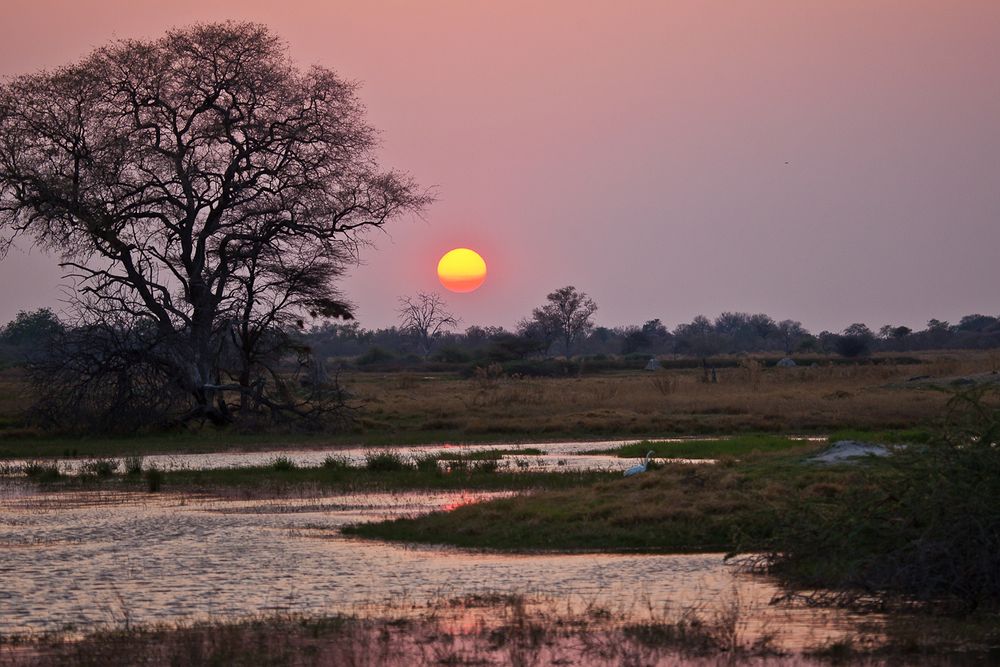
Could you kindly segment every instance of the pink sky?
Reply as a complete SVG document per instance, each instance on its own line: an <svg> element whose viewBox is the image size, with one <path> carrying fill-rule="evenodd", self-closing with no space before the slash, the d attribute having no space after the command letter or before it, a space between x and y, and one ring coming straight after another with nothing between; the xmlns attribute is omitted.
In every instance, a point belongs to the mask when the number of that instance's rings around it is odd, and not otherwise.
<svg viewBox="0 0 1000 667"><path fill-rule="evenodd" d="M361 80L371 122L383 131L385 162L437 188L439 199L422 220L401 220L381 235L344 285L366 327L393 324L398 295L440 289L434 270L440 254L456 246L474 247L486 257L491 275L479 291L445 296L464 324L513 324L555 288L571 283L596 298L600 323L613 326L658 317L671 327L698 314L742 309L798 319L813 330L841 328L856 321L922 326L929 317L952 320L972 312L1000 315L1000 3L989 0L834 0L642 2L534 1L204 2L6 0L0 28L0 74L10 75L63 64L116 37L157 36L170 26L231 18L263 21L286 39L297 62L330 66L346 78ZM61 274L52 257L14 252L0 264L0 323L22 308L57 304Z"/></svg>

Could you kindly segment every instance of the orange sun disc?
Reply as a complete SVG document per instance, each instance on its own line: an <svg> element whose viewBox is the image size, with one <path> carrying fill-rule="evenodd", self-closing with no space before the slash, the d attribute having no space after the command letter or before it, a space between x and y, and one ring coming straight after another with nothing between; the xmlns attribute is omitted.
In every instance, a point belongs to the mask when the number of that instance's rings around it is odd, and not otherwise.
<svg viewBox="0 0 1000 667"><path fill-rule="evenodd" d="M438 262L437 271L439 279L443 286L452 292L470 292L476 290L485 281L487 270L485 260L476 252L467 248L458 248L445 253Z"/></svg>

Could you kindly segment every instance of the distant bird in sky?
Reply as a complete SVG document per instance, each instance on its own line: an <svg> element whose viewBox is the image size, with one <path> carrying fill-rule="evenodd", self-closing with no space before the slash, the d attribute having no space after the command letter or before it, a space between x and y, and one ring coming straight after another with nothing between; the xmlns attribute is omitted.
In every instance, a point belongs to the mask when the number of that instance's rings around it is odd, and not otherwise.
<svg viewBox="0 0 1000 667"><path fill-rule="evenodd" d="M622 473L627 477L648 471L647 470L648 465L654 453L651 449L647 454L643 463L629 468Z"/></svg>

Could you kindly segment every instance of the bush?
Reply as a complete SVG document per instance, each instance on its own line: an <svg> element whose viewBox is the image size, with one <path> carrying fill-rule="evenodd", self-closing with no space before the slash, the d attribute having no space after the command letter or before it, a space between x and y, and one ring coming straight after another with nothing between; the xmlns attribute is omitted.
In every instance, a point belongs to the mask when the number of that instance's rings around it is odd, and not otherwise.
<svg viewBox="0 0 1000 667"><path fill-rule="evenodd" d="M1000 470L1000 388L979 388L955 396L949 404L948 430L924 445L912 444L883 465L870 469L862 480L839 493L790 498L787 505L776 510L779 529L764 545L767 567L796 587L833 589L836 602L859 601L861 594L874 595L882 602L917 600L935 606L957 607L964 611L1000 607ZM746 551L760 550L760 543Z"/></svg>

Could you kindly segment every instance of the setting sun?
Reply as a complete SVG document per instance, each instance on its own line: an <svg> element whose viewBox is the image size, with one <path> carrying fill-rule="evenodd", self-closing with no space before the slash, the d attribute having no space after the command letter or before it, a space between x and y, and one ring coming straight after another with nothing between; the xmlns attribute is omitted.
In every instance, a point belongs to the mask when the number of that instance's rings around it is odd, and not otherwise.
<svg viewBox="0 0 1000 667"><path fill-rule="evenodd" d="M439 261L437 268L438 277L443 286L452 292L470 292L476 290L485 280L487 271L486 264L483 258L476 252L467 248L457 248L446 253Z"/></svg>

